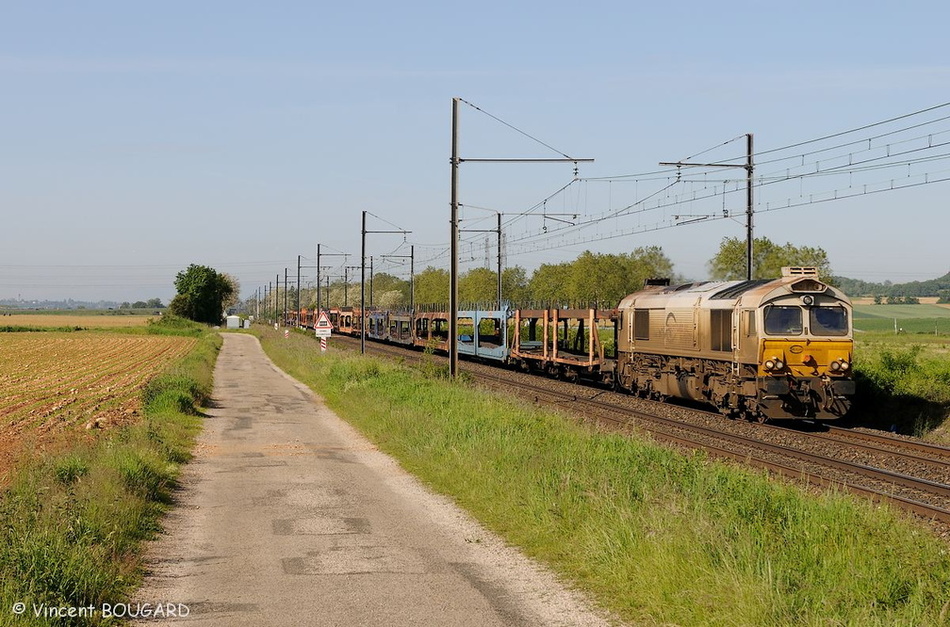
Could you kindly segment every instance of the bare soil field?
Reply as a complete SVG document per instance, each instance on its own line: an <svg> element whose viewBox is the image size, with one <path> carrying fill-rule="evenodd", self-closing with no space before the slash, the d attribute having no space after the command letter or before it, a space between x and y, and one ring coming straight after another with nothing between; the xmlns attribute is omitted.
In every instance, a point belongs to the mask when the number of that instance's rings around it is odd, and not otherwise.
<svg viewBox="0 0 950 627"><path fill-rule="evenodd" d="M170 362L184 355L196 343L193 338L112 334L50 332L46 333L0 333L0 475L0 486L4 483L17 458L26 453L38 453L78 438L92 437L96 431L136 420L140 414L140 390L150 378L159 372Z"/></svg>

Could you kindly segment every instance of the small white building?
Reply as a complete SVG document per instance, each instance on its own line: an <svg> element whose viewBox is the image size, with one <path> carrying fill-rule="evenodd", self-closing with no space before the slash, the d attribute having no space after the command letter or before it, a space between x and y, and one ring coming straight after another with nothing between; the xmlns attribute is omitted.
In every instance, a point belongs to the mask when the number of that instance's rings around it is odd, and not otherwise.
<svg viewBox="0 0 950 627"><path fill-rule="evenodd" d="M241 320L239 316L235 315L231 315L226 317L226 328L231 329L237 329L241 328Z"/></svg>

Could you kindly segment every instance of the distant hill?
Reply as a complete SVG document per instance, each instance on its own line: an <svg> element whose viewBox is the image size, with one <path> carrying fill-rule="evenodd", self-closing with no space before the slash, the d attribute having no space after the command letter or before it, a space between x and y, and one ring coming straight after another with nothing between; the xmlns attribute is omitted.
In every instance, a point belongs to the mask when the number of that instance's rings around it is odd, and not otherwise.
<svg viewBox="0 0 950 627"><path fill-rule="evenodd" d="M837 276L831 277L831 282L840 288L852 298L866 296L921 297L940 297L945 302L950 301L950 272L942 277L925 281L916 281L898 284L889 282L879 283L874 283Z"/></svg>

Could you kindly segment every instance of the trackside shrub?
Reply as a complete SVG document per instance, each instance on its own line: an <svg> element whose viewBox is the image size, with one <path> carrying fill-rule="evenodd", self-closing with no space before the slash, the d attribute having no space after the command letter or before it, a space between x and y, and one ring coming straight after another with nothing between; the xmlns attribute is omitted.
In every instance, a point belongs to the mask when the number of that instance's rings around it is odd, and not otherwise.
<svg viewBox="0 0 950 627"><path fill-rule="evenodd" d="M862 342L856 352L855 378L857 385L855 415L865 424L915 435L922 436L945 422L950 415L950 361L943 355L928 354L920 344L902 345L878 345Z"/></svg>

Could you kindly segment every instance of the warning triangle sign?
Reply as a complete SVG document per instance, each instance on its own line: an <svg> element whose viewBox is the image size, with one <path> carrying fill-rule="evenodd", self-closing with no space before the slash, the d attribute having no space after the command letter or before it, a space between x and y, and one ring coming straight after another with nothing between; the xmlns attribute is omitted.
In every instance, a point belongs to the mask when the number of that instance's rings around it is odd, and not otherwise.
<svg viewBox="0 0 950 627"><path fill-rule="evenodd" d="M326 312L321 312L318 318L317 322L315 326L316 329L332 329L332 325L330 320Z"/></svg>

